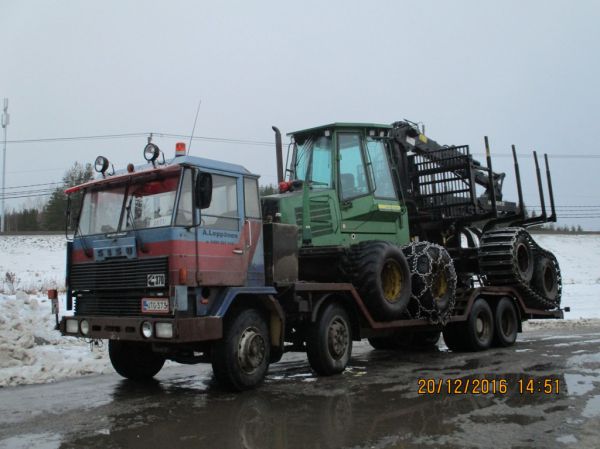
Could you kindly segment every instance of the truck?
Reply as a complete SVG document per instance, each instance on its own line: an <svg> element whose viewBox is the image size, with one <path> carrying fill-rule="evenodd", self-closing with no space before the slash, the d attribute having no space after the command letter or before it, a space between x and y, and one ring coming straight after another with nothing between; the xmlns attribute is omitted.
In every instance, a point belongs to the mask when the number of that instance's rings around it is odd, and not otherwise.
<svg viewBox="0 0 600 449"><path fill-rule="evenodd" d="M64 336L108 341L109 358L117 374L134 381L155 377L167 359L184 364L211 363L216 381L236 391L254 388L262 383L269 367L289 351L305 352L314 372L326 376L343 372L350 361L353 343L365 339L376 349L393 350L437 344L441 334L451 351L476 351L513 345L526 319L562 319L560 269L556 256L536 243L526 228L557 219L547 155L545 161L549 211L537 154L533 153L542 214L526 216L516 148L512 146L518 202L506 201L501 195L505 174L493 171L489 143L485 137L486 166L474 159L468 146L442 145L427 137L420 125L404 120L390 124L334 123L290 133L285 164L280 130L274 126L278 192L259 197L259 176L236 164L189 155L183 142L177 144L174 158L168 160L150 138L143 152L146 163L116 172L102 155L95 160L97 179L66 189L68 228L65 313L60 313L57 290L48 291L56 318L56 327Z"/></svg>

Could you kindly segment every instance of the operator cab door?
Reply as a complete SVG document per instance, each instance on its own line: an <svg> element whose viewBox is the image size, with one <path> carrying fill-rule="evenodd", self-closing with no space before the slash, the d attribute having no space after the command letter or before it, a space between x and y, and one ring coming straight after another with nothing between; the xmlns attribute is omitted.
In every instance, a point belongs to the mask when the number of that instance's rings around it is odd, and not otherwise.
<svg viewBox="0 0 600 449"><path fill-rule="evenodd" d="M214 285L237 286L245 285L246 277L246 250L247 230L245 230L244 221L243 180L241 176L226 174L212 173L212 199L209 207L200 211L200 224L197 229L198 251L198 282L202 285Z"/></svg>
<svg viewBox="0 0 600 449"><path fill-rule="evenodd" d="M377 238L377 234L385 234L396 235L399 227L399 216L400 206L393 182L385 145L382 140L366 138L362 132L348 132L337 132L339 198L342 221L342 233L349 233L351 241Z"/></svg>

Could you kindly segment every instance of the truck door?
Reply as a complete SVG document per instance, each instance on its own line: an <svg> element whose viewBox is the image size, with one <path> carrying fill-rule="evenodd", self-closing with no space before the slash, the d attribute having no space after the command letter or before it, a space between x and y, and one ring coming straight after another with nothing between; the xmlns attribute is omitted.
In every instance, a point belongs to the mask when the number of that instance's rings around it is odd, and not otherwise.
<svg viewBox="0 0 600 449"><path fill-rule="evenodd" d="M396 234L398 229L398 223L400 207L392 181L391 174L383 142L371 139L365 139L361 132L338 132L337 138L339 177L339 189L340 207L342 219L342 233L350 233L352 239L356 238L361 235L366 238L377 238L377 234Z"/></svg>
<svg viewBox="0 0 600 449"><path fill-rule="evenodd" d="M199 269L198 278L200 283L204 285L216 285L237 286L244 285L246 278L246 250L247 230L244 229L243 188L241 176L216 174L212 173L213 188L211 205L200 212L200 225L197 230L198 234L198 260Z"/></svg>

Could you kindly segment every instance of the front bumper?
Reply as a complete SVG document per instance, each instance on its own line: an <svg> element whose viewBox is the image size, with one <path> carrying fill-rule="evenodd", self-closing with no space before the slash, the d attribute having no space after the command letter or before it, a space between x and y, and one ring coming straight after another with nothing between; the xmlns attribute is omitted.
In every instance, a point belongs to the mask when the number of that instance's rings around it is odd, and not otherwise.
<svg viewBox="0 0 600 449"><path fill-rule="evenodd" d="M218 317L165 318L159 317L109 317L78 316L74 317L63 317L58 325L61 335L94 339L105 339L135 341L158 342L185 343L207 341L220 339L223 334L223 327L222 318ZM155 328L156 323L171 323L173 327L173 338L157 338L154 331L153 336L148 338L144 337L141 330L143 322L148 322ZM67 332L67 320L87 321L89 325L89 331L87 335L81 333L81 326L77 326L78 332Z"/></svg>

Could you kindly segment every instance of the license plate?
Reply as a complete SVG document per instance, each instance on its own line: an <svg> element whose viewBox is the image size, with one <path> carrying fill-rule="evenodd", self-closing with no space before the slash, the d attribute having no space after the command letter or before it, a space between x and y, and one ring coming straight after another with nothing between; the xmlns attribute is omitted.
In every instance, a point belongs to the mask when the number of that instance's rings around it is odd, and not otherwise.
<svg viewBox="0 0 600 449"><path fill-rule="evenodd" d="M143 298L141 305L142 313L163 314L169 314L169 298Z"/></svg>

